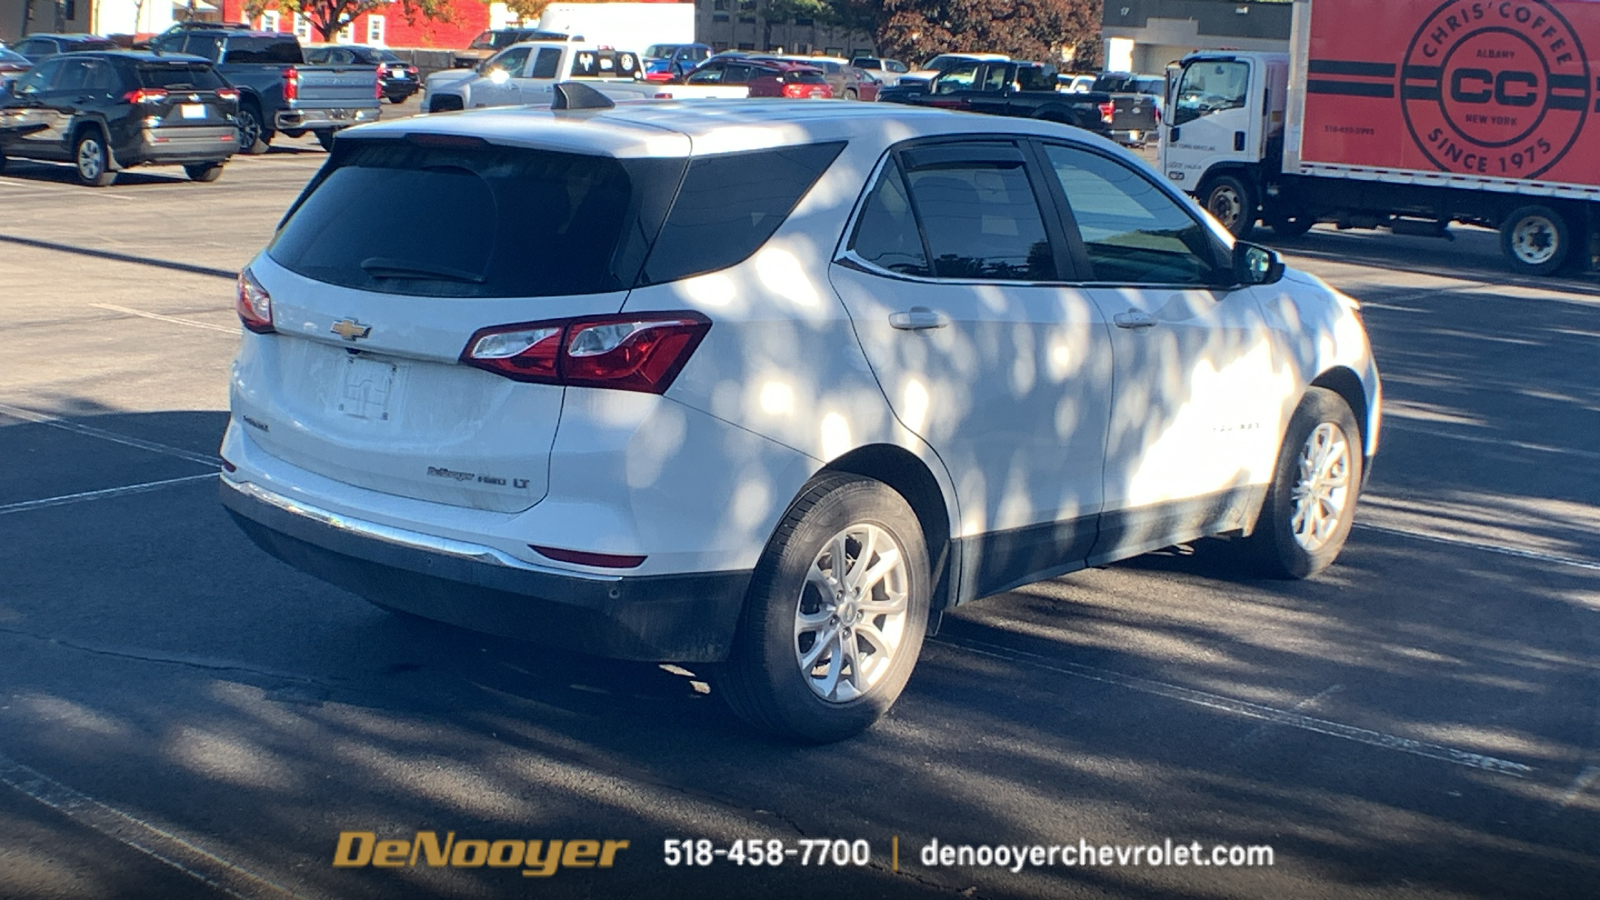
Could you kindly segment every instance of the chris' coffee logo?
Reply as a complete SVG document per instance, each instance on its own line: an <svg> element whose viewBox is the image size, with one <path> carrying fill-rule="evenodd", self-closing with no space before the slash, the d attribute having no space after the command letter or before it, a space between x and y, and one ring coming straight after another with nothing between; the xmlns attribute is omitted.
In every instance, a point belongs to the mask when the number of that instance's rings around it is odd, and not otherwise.
<svg viewBox="0 0 1600 900"><path fill-rule="evenodd" d="M1402 107L1409 131L1428 158L1444 172L1525 179L1539 175L1556 163L1573 145L1591 108L1595 85L1583 47L1573 27L1552 6L1539 0L1452 0L1438 7L1425 21L1412 40L1403 63L1401 90Z"/></svg>

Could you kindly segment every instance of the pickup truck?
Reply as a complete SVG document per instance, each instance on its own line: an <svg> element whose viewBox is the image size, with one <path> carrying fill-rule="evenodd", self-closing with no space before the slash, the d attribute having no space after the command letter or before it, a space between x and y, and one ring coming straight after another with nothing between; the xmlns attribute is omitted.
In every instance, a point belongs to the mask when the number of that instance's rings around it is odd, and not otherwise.
<svg viewBox="0 0 1600 900"><path fill-rule="evenodd" d="M215 70L241 93L237 118L239 129L239 153L263 154L278 131L294 138L312 131L325 149L332 146L335 131L380 118L382 88L374 65L306 65L300 44L293 34L224 28L208 29L191 27L162 34L151 42L151 50L167 53L186 53L212 60Z"/></svg>
<svg viewBox="0 0 1600 900"><path fill-rule="evenodd" d="M997 115L1043 119L1079 127L1103 136L1110 136L1114 112L1112 96L1103 92L1063 93L1056 90L1057 74L1053 67L1042 63L1005 60L974 60L962 62L937 75L925 87L902 79L901 86L883 89L879 94L879 101L936 107Z"/></svg>
<svg viewBox="0 0 1600 900"><path fill-rule="evenodd" d="M529 104L550 105L556 83L577 80L615 94L643 97L654 96L657 85L642 81L642 61L637 54L574 41L529 41L509 47L470 70L445 70L428 76L421 107L431 113L475 108Z"/></svg>
<svg viewBox="0 0 1600 900"><path fill-rule="evenodd" d="M1110 93L1113 104L1113 120L1111 124L1111 136L1120 143L1138 147L1156 138L1161 119L1161 107L1165 92L1165 78L1161 75L1147 75L1113 72L1101 72L1095 79L1089 91Z"/></svg>

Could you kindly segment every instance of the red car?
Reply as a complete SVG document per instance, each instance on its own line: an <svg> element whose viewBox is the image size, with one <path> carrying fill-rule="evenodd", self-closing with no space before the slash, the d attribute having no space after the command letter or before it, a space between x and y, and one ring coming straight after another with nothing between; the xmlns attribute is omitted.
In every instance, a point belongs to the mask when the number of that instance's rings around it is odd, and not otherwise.
<svg viewBox="0 0 1600 900"><path fill-rule="evenodd" d="M733 56L718 56L708 60L686 75L680 83L692 85L748 85L748 96L754 98L829 99L834 95L822 71L818 67L775 60Z"/></svg>

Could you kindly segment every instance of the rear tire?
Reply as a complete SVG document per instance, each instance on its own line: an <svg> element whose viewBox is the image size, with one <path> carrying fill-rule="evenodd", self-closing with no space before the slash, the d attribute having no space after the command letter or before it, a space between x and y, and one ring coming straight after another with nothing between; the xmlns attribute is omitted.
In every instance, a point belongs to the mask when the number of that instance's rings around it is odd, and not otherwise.
<svg viewBox="0 0 1600 900"><path fill-rule="evenodd" d="M395 104L397 105L405 102L409 95L400 96L398 95L391 95L387 98L391 104Z"/></svg>
<svg viewBox="0 0 1600 900"><path fill-rule="evenodd" d="M1363 463L1360 428L1347 402L1335 392L1314 386L1305 393L1290 422L1256 528L1245 543L1255 567L1265 576L1301 580L1318 574L1330 566L1342 548L1350 531L1362 481Z"/></svg>
<svg viewBox="0 0 1600 900"><path fill-rule="evenodd" d="M86 186L103 187L112 184L116 177L116 172L112 171L109 164L109 156L102 133L95 126L82 131L75 144L74 159L78 180Z"/></svg>
<svg viewBox="0 0 1600 900"><path fill-rule="evenodd" d="M903 497L883 483L856 475L830 473L815 480L789 508L757 566L728 662L721 668L720 689L732 711L754 727L785 739L813 743L835 742L859 733L881 718L901 693L918 657L928 621L931 586L927 550L919 521Z"/></svg>
<svg viewBox="0 0 1600 900"><path fill-rule="evenodd" d="M1253 231L1256 219L1256 200L1253 190L1243 181L1235 177L1224 175L1210 180L1202 192L1204 206L1236 239L1247 240Z"/></svg>
<svg viewBox="0 0 1600 900"><path fill-rule="evenodd" d="M1317 222L1316 217L1308 215L1302 211L1275 211L1269 216L1264 216L1263 220L1276 236L1283 238L1293 238L1302 236L1310 230Z"/></svg>
<svg viewBox="0 0 1600 900"><path fill-rule="evenodd" d="M211 183L217 181L221 176L223 169L223 163L209 163L207 164L193 164L184 166L185 172L192 181L204 183Z"/></svg>
<svg viewBox="0 0 1600 900"><path fill-rule="evenodd" d="M238 132L238 152L247 155L260 155L267 152L272 135L265 127L260 111L252 104L241 105L236 115L236 125Z"/></svg>
<svg viewBox="0 0 1600 900"><path fill-rule="evenodd" d="M1558 212L1544 205L1530 205L1516 209L1507 216L1500 226L1502 251L1514 269L1525 274L1547 276L1560 272L1574 252L1572 233L1565 218Z"/></svg>

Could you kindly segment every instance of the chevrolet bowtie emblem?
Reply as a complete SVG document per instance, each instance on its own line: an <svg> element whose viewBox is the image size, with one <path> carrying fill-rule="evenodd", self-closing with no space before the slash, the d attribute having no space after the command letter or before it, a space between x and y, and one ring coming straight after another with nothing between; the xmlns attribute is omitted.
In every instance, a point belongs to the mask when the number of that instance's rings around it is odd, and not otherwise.
<svg viewBox="0 0 1600 900"><path fill-rule="evenodd" d="M371 331L371 325L362 325L354 318L346 318L336 322L331 326L330 331L344 339L351 342L367 337Z"/></svg>

